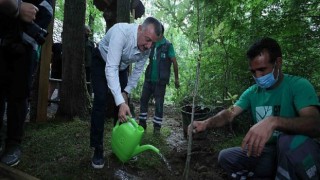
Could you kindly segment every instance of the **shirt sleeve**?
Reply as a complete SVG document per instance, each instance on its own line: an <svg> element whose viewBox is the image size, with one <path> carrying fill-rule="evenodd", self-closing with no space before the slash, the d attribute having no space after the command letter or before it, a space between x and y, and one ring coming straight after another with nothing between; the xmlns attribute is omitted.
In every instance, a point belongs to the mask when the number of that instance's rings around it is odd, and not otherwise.
<svg viewBox="0 0 320 180"><path fill-rule="evenodd" d="M320 104L315 90L313 86L308 80L303 78L298 78L300 79L295 80L294 87L291 88L294 90L293 98L294 96L294 103L297 109L300 110L308 106L312 106L312 105L320 107Z"/></svg>
<svg viewBox="0 0 320 180"><path fill-rule="evenodd" d="M124 33L118 31L118 32L112 34L109 42L109 46L108 47L104 46L99 50L106 51L103 53L107 57L103 56L106 62L105 71L108 87L109 87L113 95L115 102L117 106L124 102L126 102L125 101L121 93L121 89L119 79L119 69L122 53L123 48L125 44L126 38L124 34Z"/></svg>
<svg viewBox="0 0 320 180"><path fill-rule="evenodd" d="M128 79L128 83L125 89L126 92L130 93L132 89L136 87L139 79L144 69L144 66L149 56L150 55L146 55L145 57L144 55L144 58L136 63L135 64L132 74L130 75Z"/></svg>
<svg viewBox="0 0 320 180"><path fill-rule="evenodd" d="M250 96L252 92L252 91L254 88L254 86L249 87L246 91L244 91L240 97L236 102L235 105L240 107L243 111L244 109L244 111L249 109L250 107Z"/></svg>

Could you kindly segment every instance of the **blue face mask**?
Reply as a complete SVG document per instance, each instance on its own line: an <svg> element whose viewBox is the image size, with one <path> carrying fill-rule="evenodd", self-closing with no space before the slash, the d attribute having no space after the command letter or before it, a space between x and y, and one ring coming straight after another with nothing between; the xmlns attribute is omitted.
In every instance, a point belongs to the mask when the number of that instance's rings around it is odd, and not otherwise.
<svg viewBox="0 0 320 180"><path fill-rule="evenodd" d="M275 78L273 73L274 71L274 67L272 71L272 72L269 73L261 77L257 78L256 79L253 75L253 77L257 85L262 88L269 88L274 85L277 81L279 76L279 69L278 72L277 78Z"/></svg>

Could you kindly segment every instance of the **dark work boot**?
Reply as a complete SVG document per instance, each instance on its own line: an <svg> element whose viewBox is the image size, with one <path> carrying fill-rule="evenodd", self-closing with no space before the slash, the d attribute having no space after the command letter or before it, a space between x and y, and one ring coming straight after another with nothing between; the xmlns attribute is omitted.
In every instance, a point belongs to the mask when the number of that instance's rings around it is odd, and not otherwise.
<svg viewBox="0 0 320 180"><path fill-rule="evenodd" d="M154 123L153 135L159 136L160 135L161 125Z"/></svg>
<svg viewBox="0 0 320 180"><path fill-rule="evenodd" d="M104 167L105 160L104 159L104 155L103 148L99 147L96 147L94 151L94 154L92 158L92 164L93 168L98 169L100 169Z"/></svg>

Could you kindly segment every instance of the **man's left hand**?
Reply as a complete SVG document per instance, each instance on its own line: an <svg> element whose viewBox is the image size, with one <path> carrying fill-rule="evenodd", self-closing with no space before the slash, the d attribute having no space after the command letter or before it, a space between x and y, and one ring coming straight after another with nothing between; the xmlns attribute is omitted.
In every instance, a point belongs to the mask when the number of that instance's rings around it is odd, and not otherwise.
<svg viewBox="0 0 320 180"><path fill-rule="evenodd" d="M251 127L244 138L241 145L243 150L247 150L247 156L253 156L255 157L260 156L267 141L268 141L272 134L274 130L273 125L273 123L276 117L271 116L267 118L262 120L258 123Z"/></svg>

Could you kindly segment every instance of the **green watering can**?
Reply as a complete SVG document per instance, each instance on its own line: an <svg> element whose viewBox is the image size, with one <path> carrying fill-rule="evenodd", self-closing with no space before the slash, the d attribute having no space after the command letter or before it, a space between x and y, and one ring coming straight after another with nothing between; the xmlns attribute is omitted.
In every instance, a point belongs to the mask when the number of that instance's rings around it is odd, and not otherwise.
<svg viewBox="0 0 320 180"><path fill-rule="evenodd" d="M130 159L140 153L147 150L151 150L159 154L159 149L151 145L144 145L140 146L140 142L143 135L144 131L143 127L138 125L136 121L132 118L128 116L128 121L119 125L119 121L117 121L116 125L113 129L112 133L111 142L112 150L115 154L123 163L128 161Z"/></svg>

